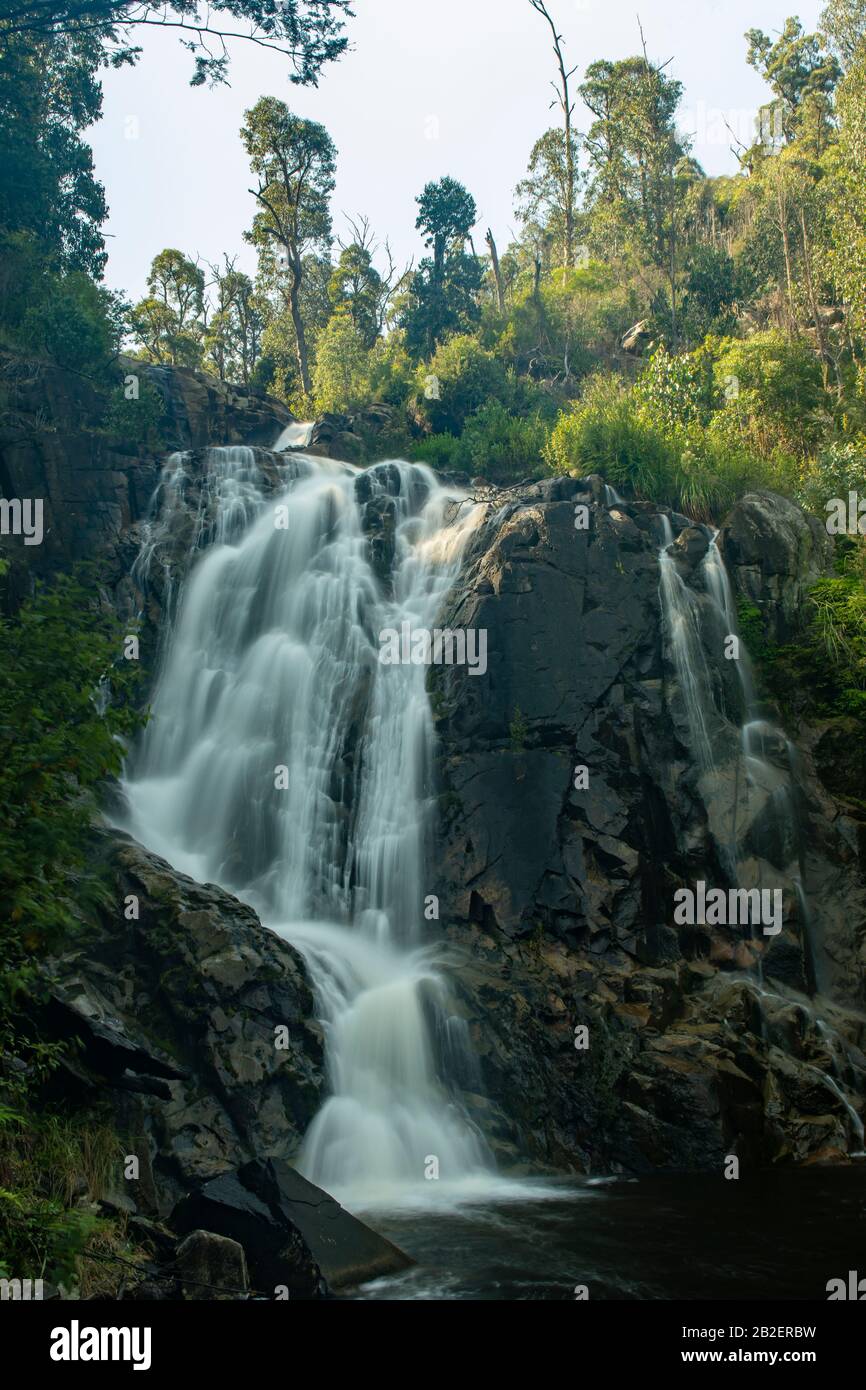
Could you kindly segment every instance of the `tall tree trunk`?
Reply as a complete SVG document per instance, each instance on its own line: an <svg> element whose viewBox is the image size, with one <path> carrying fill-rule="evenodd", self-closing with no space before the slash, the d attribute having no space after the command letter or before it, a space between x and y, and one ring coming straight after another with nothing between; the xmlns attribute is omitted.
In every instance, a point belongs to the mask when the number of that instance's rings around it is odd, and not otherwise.
<svg viewBox="0 0 866 1390"><path fill-rule="evenodd" d="M789 338L793 337L796 320L793 291L793 277L791 260L790 243L787 221L787 202L783 195L780 183L777 180L776 195L779 228L782 240L786 279L786 284L789 312L789 325L788 334Z"/></svg>
<svg viewBox="0 0 866 1390"><path fill-rule="evenodd" d="M308 355L304 327L300 307L300 291L302 276L302 265L296 260L291 265L290 309L296 340L296 352L299 375L304 393L309 396L312 392L308 361Z"/></svg>
<svg viewBox="0 0 866 1390"><path fill-rule="evenodd" d="M486 239L489 250L496 289L499 312L504 315L505 309L504 292L502 282L501 272L497 249L491 229L487 228Z"/></svg>

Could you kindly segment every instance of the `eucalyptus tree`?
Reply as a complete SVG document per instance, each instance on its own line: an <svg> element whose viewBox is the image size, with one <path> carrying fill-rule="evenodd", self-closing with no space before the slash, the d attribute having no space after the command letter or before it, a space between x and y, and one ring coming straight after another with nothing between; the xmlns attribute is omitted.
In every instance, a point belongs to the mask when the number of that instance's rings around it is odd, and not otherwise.
<svg viewBox="0 0 866 1390"><path fill-rule="evenodd" d="M336 149L323 125L294 115L282 101L272 97L263 97L246 114L241 134L258 185L250 190L260 208L245 238L258 248L266 263L280 271L287 282L286 300L294 331L298 375L304 394L309 395L312 387L302 304L302 293L307 257L329 251L331 236L330 196L334 187Z"/></svg>

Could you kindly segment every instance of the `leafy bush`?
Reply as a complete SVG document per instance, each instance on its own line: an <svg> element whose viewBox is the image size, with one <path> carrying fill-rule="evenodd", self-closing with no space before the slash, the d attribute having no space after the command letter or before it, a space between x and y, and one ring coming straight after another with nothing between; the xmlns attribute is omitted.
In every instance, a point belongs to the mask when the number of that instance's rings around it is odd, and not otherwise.
<svg viewBox="0 0 866 1390"><path fill-rule="evenodd" d="M419 410L426 417L435 433L460 433L468 417L492 399L511 405L515 394L515 379L494 353L483 348L474 336L463 334L452 337L439 347L426 363L417 368L416 382L419 398Z"/></svg>
<svg viewBox="0 0 866 1390"><path fill-rule="evenodd" d="M6 288L0 323L4 340L16 350L55 362L59 365L89 376L101 377L117 355L125 323L125 307L118 296L95 282L81 270L60 275L47 264L35 245L23 237L6 239L0 246L0 285Z"/></svg>
<svg viewBox="0 0 866 1390"><path fill-rule="evenodd" d="M616 486L630 488L637 496L676 507L697 520L719 519L742 493L756 486L778 486L785 476L782 468L755 457L738 438L717 427L720 411L705 428L695 417L687 423L673 422L670 397L657 408L653 391L630 389L614 377L593 377L576 408L560 415L543 455L553 473L599 473Z"/></svg>
<svg viewBox="0 0 866 1390"><path fill-rule="evenodd" d="M469 418L460 438L448 434L434 435L414 445L413 456L426 462L435 468L463 472L487 478L498 483L512 482L532 475L537 476L543 471L543 453L549 433L547 425L537 414L527 418L513 415L499 401L493 400L484 405Z"/></svg>
<svg viewBox="0 0 866 1390"><path fill-rule="evenodd" d="M825 404L820 365L816 354L807 343L798 340L790 341L778 333L764 332L743 340L725 339L716 345L715 380L726 401L726 410L750 444L764 456L769 456L778 448L804 457L815 447L827 423L823 410Z"/></svg>
<svg viewBox="0 0 866 1390"><path fill-rule="evenodd" d="M649 414L661 424L673 427L698 422L704 424L708 423L714 404L714 388L712 362L707 352L672 355L662 346L653 354L636 384L635 399L646 407Z"/></svg>
<svg viewBox="0 0 866 1390"><path fill-rule="evenodd" d="M313 386L316 410L349 413L370 403L373 398L371 375L371 354L360 331L347 314L337 313L330 319L317 340L316 361L313 373Z"/></svg>
<svg viewBox="0 0 866 1390"><path fill-rule="evenodd" d="M832 443L818 452L817 457L809 461L803 469L797 492L797 499L803 507L826 521L827 516L826 505L831 499L840 498L847 502L849 491L856 491L861 498L866 497L866 438L853 441Z"/></svg>
<svg viewBox="0 0 866 1390"><path fill-rule="evenodd" d="M126 372L119 376L111 391L109 402L101 423L102 432L127 444L138 444L158 448L162 443L161 428L164 417L164 404L162 396L150 380L142 373L137 373L137 398L129 399L126 394Z"/></svg>
<svg viewBox="0 0 866 1390"><path fill-rule="evenodd" d="M27 1038L14 1037L16 999L32 981L36 959L75 927L81 912L102 897L102 885L89 866L88 833L94 809L93 791L103 778L119 773L123 752L122 739L142 723L129 701L138 663L122 661L122 631L114 615L101 606L83 572L59 578L51 587L40 587L15 618L0 618L0 798L5 808L0 827L0 1024L7 1062L18 1042L28 1050ZM96 693L110 686L113 698L107 705ZM12 1079L4 1067L0 1077L7 1087Z"/></svg>

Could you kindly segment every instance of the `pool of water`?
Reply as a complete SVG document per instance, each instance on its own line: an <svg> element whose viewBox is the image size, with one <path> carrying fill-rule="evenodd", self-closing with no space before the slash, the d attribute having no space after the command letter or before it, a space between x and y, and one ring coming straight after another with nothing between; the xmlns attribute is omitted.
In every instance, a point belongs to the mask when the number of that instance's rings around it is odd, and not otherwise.
<svg viewBox="0 0 866 1390"><path fill-rule="evenodd" d="M654 1175L637 1179L572 1180L548 1183L542 1197L536 1180L529 1201L513 1191L505 1200L465 1202L455 1208L362 1213L367 1222L403 1248L417 1263L403 1273L371 1282L352 1294L357 1299L574 1300L577 1286L585 1285L593 1300L827 1300L826 1282L855 1270L866 1277L866 1164L847 1168L772 1171L734 1181L705 1174Z"/></svg>

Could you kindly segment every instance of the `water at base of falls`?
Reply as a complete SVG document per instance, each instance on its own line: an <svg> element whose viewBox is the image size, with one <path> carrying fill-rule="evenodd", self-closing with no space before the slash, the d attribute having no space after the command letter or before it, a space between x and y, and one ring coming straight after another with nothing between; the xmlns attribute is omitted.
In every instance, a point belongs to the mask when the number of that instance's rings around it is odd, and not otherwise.
<svg viewBox="0 0 866 1390"><path fill-rule="evenodd" d="M150 723L129 761L125 785L129 830L137 839L198 880L217 882L255 906L263 921L295 945L307 962L324 1028L330 1094L306 1135L297 1165L304 1174L354 1208L491 1198L497 1182L489 1149L467 1114L442 1060L442 1035L471 1068L465 1025L451 1015L445 975L425 943L423 924L427 841L433 803L433 727L423 664L384 665L378 658L381 631L432 628L459 567L461 552L480 514L421 466L393 462L364 471L295 453L266 478L254 450L210 450L204 481L191 479L184 455L170 460L137 570L142 585L193 494L198 498L188 568L163 646ZM373 573L365 525L370 507L390 520L394 543L390 584Z"/></svg>

